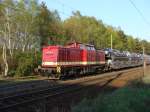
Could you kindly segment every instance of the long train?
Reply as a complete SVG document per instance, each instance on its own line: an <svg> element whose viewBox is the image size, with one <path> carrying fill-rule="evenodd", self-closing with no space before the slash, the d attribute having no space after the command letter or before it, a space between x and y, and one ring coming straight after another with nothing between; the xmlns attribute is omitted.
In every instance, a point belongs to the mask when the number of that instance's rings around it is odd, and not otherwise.
<svg viewBox="0 0 150 112"><path fill-rule="evenodd" d="M142 54L132 53L125 51L121 52L117 50L113 49L109 49L109 48L101 50L97 49L95 49L94 45L78 43L79 42L72 42L74 43L70 43L65 46L47 46L43 47L42 54L42 66L37 69L41 71L47 73L53 77L65 77L69 75L78 75L78 74L82 75L92 73L99 71L103 71L114 70L124 68L140 66L143 64L145 58L147 64L150 64L150 56L146 55L143 56Z"/></svg>

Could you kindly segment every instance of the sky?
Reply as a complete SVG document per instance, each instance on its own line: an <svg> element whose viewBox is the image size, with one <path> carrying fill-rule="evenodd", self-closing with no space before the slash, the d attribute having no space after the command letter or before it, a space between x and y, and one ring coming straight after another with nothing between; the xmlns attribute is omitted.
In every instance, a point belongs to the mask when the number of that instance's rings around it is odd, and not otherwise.
<svg viewBox="0 0 150 112"><path fill-rule="evenodd" d="M79 10L83 16L93 16L97 18L98 20L102 20L104 24L110 25L114 27L121 27L121 28L127 35L131 35L134 37L139 37L137 38L148 40L150 43L150 0L132 0L132 1L140 11L141 15L139 13L131 3L130 0L39 0L39 2L40 2L44 1L49 9L52 10L58 10L60 17L64 20L68 18L72 15L72 11L74 11Z"/></svg>

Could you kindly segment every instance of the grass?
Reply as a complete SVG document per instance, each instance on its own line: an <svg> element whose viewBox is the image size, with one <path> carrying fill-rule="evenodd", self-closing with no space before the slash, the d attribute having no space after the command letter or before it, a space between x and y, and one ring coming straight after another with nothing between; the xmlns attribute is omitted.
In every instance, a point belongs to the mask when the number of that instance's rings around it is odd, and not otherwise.
<svg viewBox="0 0 150 112"><path fill-rule="evenodd" d="M117 90L110 94L103 94L99 95L96 99L85 99L76 106L72 107L72 112L144 112L150 112L150 105L149 107L150 101L150 88L149 84L146 83L146 84L142 82L142 83L137 82L128 86ZM150 77L144 77L143 81L144 80L145 80L150 82Z"/></svg>
<svg viewBox="0 0 150 112"><path fill-rule="evenodd" d="M146 84L150 84L150 75L146 75L142 78L142 82Z"/></svg>

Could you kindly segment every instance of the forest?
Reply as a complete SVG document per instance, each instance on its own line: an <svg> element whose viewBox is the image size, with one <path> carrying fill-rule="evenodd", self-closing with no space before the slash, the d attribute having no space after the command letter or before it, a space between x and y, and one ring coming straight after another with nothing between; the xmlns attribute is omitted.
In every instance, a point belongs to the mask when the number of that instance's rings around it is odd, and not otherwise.
<svg viewBox="0 0 150 112"><path fill-rule="evenodd" d="M27 76L33 74L34 68L41 64L41 50L43 46L48 45L64 45L68 43L73 41L85 43L94 44L96 48L101 49L106 48L110 48L111 40L111 35L113 38L113 49L123 50L138 53L142 53L143 45L145 48L145 52L150 55L150 42L145 40L141 40L140 37L134 37L130 35L125 34L123 30L119 27L116 27L106 24L101 20L96 19L95 17L85 16L79 11L73 11L71 16L63 21L61 18L57 10L52 10L48 9L48 8L44 2L40 3L36 0L0 0L0 76L8 77L19 76Z"/></svg>

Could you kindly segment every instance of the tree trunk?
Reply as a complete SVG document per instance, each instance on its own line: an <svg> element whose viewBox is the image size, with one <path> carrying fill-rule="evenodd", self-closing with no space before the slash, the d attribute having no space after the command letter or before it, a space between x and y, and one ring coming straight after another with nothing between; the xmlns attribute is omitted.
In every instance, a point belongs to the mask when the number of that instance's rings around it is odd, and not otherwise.
<svg viewBox="0 0 150 112"><path fill-rule="evenodd" d="M25 50L26 45L24 44L22 48L22 52L26 51Z"/></svg>
<svg viewBox="0 0 150 112"><path fill-rule="evenodd" d="M3 49L3 55L4 67L4 76L7 76L8 74L8 66L7 57L7 53L6 44L4 42Z"/></svg>

